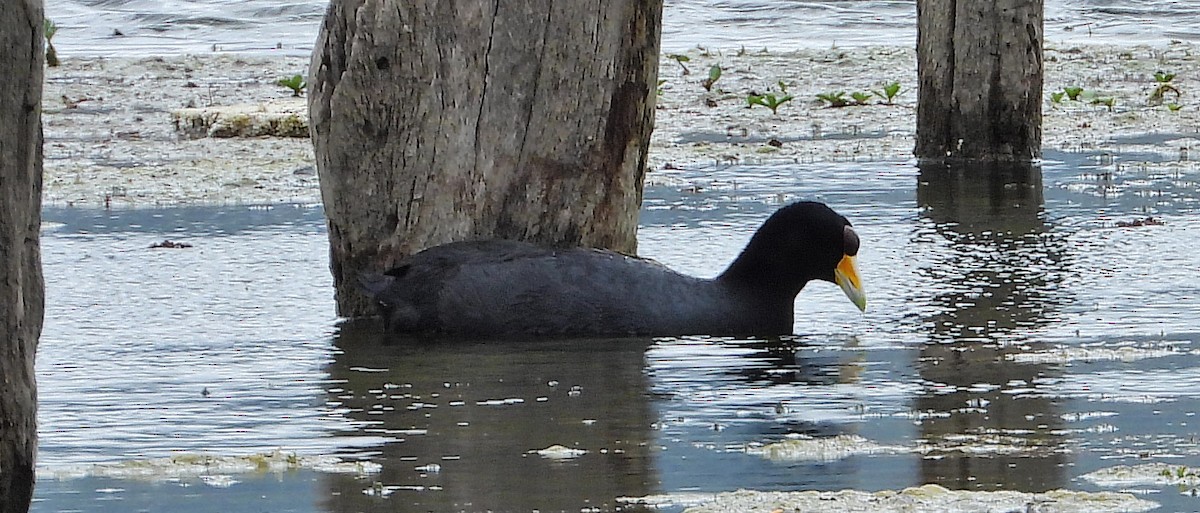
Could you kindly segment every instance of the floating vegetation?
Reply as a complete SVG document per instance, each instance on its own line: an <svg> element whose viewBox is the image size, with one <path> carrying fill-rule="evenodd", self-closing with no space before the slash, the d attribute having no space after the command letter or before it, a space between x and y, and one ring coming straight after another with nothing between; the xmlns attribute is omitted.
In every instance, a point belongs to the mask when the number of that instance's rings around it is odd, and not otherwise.
<svg viewBox="0 0 1200 513"><path fill-rule="evenodd" d="M1176 75L1173 73L1165 73L1160 71L1155 73L1154 78L1157 85L1154 88L1148 98L1148 104L1152 106L1162 105L1164 101L1164 95L1168 93L1174 94L1176 103L1171 104L1175 106L1180 99L1182 94L1176 86L1171 83ZM1176 107L1172 111L1179 109Z"/></svg>
<svg viewBox="0 0 1200 513"><path fill-rule="evenodd" d="M170 111L175 130L182 136L191 139L208 137L217 138L245 138L266 136L304 138L308 138L309 130L307 115L304 111L305 107L302 101L280 99L269 103L250 105L239 105L204 108L184 108Z"/></svg>
<svg viewBox="0 0 1200 513"><path fill-rule="evenodd" d="M1128 493L1053 490L1041 493L1029 493L1010 491L984 491L950 490L934 483L897 491L889 490L870 492L853 490L827 491L767 492L741 490L710 495L691 493L658 495L636 498L618 498L618 502L651 506L660 509L673 506L688 506L687 513L754 511L799 511L811 513L853 511L892 512L935 511L952 513L982 511L1064 511L1097 513L1146 511L1159 507L1158 503L1142 499Z"/></svg>
<svg viewBox="0 0 1200 513"><path fill-rule="evenodd" d="M178 249L189 248L193 247L191 243L179 242L168 240L161 241L163 242L154 243L149 246L152 249L164 248L167 249Z"/></svg>
<svg viewBox="0 0 1200 513"><path fill-rule="evenodd" d="M894 446L885 446L855 435L840 435L829 437L813 437L805 435L796 435L795 438L746 449L746 453L760 456L771 461L834 461L857 455L870 454L900 454L918 452L913 448Z"/></svg>
<svg viewBox="0 0 1200 513"><path fill-rule="evenodd" d="M1149 217L1135 219L1128 221L1116 221L1116 227L1133 227L1156 226L1164 225L1166 222L1152 216L1147 216Z"/></svg>
<svg viewBox="0 0 1200 513"><path fill-rule="evenodd" d="M1155 462L1131 466L1122 465L1101 469L1081 476L1081 478L1103 487L1158 486L1181 486L1189 488L1195 488L1200 486L1200 473L1195 469L1186 466Z"/></svg>
<svg viewBox="0 0 1200 513"><path fill-rule="evenodd" d="M588 451L580 449L569 448L562 445L555 444L543 449L531 451L529 453L536 454L547 459L560 460L576 458L587 453Z"/></svg>
<svg viewBox="0 0 1200 513"><path fill-rule="evenodd" d="M1080 361L1118 361L1129 362L1148 359L1189 354L1189 352L1171 347L1120 347L1116 348L1064 346L1048 350L1005 354L1004 358L1009 361L1025 363L1068 363Z"/></svg>
<svg viewBox="0 0 1200 513"><path fill-rule="evenodd" d="M440 486L434 485L430 486L414 485L386 485L377 481L372 483L371 487L362 491L364 495L379 497L387 497L398 491L409 491L420 492L431 491L435 492L444 489Z"/></svg>
<svg viewBox="0 0 1200 513"><path fill-rule="evenodd" d="M157 481L196 479L206 482L229 482L234 475L276 473L305 470L328 473L366 475L378 473L382 468L380 464L368 461L348 461L332 456L305 456L292 452L274 451L242 456L221 456L206 454L186 453L164 458L125 461L117 463L72 466L47 470L39 470L39 477L59 480L95 477Z"/></svg>

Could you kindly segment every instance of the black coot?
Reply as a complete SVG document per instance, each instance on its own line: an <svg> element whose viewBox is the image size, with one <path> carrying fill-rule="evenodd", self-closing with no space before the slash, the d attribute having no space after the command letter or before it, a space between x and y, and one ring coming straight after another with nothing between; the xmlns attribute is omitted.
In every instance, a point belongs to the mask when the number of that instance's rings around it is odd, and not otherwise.
<svg viewBox="0 0 1200 513"><path fill-rule="evenodd" d="M734 262L717 278L703 279L680 274L654 261L596 249L544 247L522 242L499 240L449 243L416 253L382 275L365 275L362 286L374 299L389 331L417 335L512 338L525 336L560 337L663 336L697 334L720 335L775 335L792 333L794 299L810 279L837 283L856 306L865 310L866 299L855 264L860 240L847 220L822 203L800 202L781 208L761 226Z"/></svg>

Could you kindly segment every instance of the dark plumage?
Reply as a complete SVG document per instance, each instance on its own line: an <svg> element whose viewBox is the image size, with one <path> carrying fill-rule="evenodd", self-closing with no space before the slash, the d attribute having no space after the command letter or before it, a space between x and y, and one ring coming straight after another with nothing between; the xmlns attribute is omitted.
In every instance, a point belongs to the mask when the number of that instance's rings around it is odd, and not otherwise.
<svg viewBox="0 0 1200 513"><path fill-rule="evenodd" d="M860 241L847 220L821 203L799 202L780 209L761 226L735 261L718 278L702 279L679 274L656 262L604 250L548 248L522 242L499 240L453 243L431 248L408 257L383 275L366 275L361 284L377 303L388 330L397 333L485 337L542 336L579 337L602 336L660 336L694 334L725 335L772 335L792 333L794 299L809 280L823 280L839 284L855 304L864 310L866 301L854 263Z"/></svg>

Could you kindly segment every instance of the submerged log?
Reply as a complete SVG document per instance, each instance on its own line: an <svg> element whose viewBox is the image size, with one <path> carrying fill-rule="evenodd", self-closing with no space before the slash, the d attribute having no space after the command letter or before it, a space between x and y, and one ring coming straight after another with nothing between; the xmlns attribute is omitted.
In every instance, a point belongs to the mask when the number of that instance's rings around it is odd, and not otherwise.
<svg viewBox="0 0 1200 513"><path fill-rule="evenodd" d="M29 509L34 483L34 461L37 443L36 412L35 353L43 319L44 295L39 244L42 167L41 97L45 54L43 50L43 9L41 0L11 0L0 3L0 121L0 201L0 513L24 512Z"/></svg>
<svg viewBox="0 0 1200 513"><path fill-rule="evenodd" d="M1043 62L1043 0L918 0L918 95L916 156L923 161L972 160L1029 161L1041 158Z"/></svg>
<svg viewBox="0 0 1200 513"><path fill-rule="evenodd" d="M507 238L559 245L586 245L632 252L636 249L636 226L654 111L662 1L613 0L583 3L524 0L488 3L451 1L333 0L321 28L310 71L309 110L316 160L329 227L332 269L340 314L350 316L374 312L356 286L359 271L384 269L402 257L428 247L457 240Z"/></svg>

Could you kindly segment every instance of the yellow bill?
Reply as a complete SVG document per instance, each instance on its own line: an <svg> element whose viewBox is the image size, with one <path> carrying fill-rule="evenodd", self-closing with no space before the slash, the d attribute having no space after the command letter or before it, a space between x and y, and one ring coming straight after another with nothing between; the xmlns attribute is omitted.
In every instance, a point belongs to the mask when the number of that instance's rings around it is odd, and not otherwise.
<svg viewBox="0 0 1200 513"><path fill-rule="evenodd" d="M865 312L867 300L856 265L856 257L845 254L835 269L835 282L843 291L846 295L860 310Z"/></svg>

